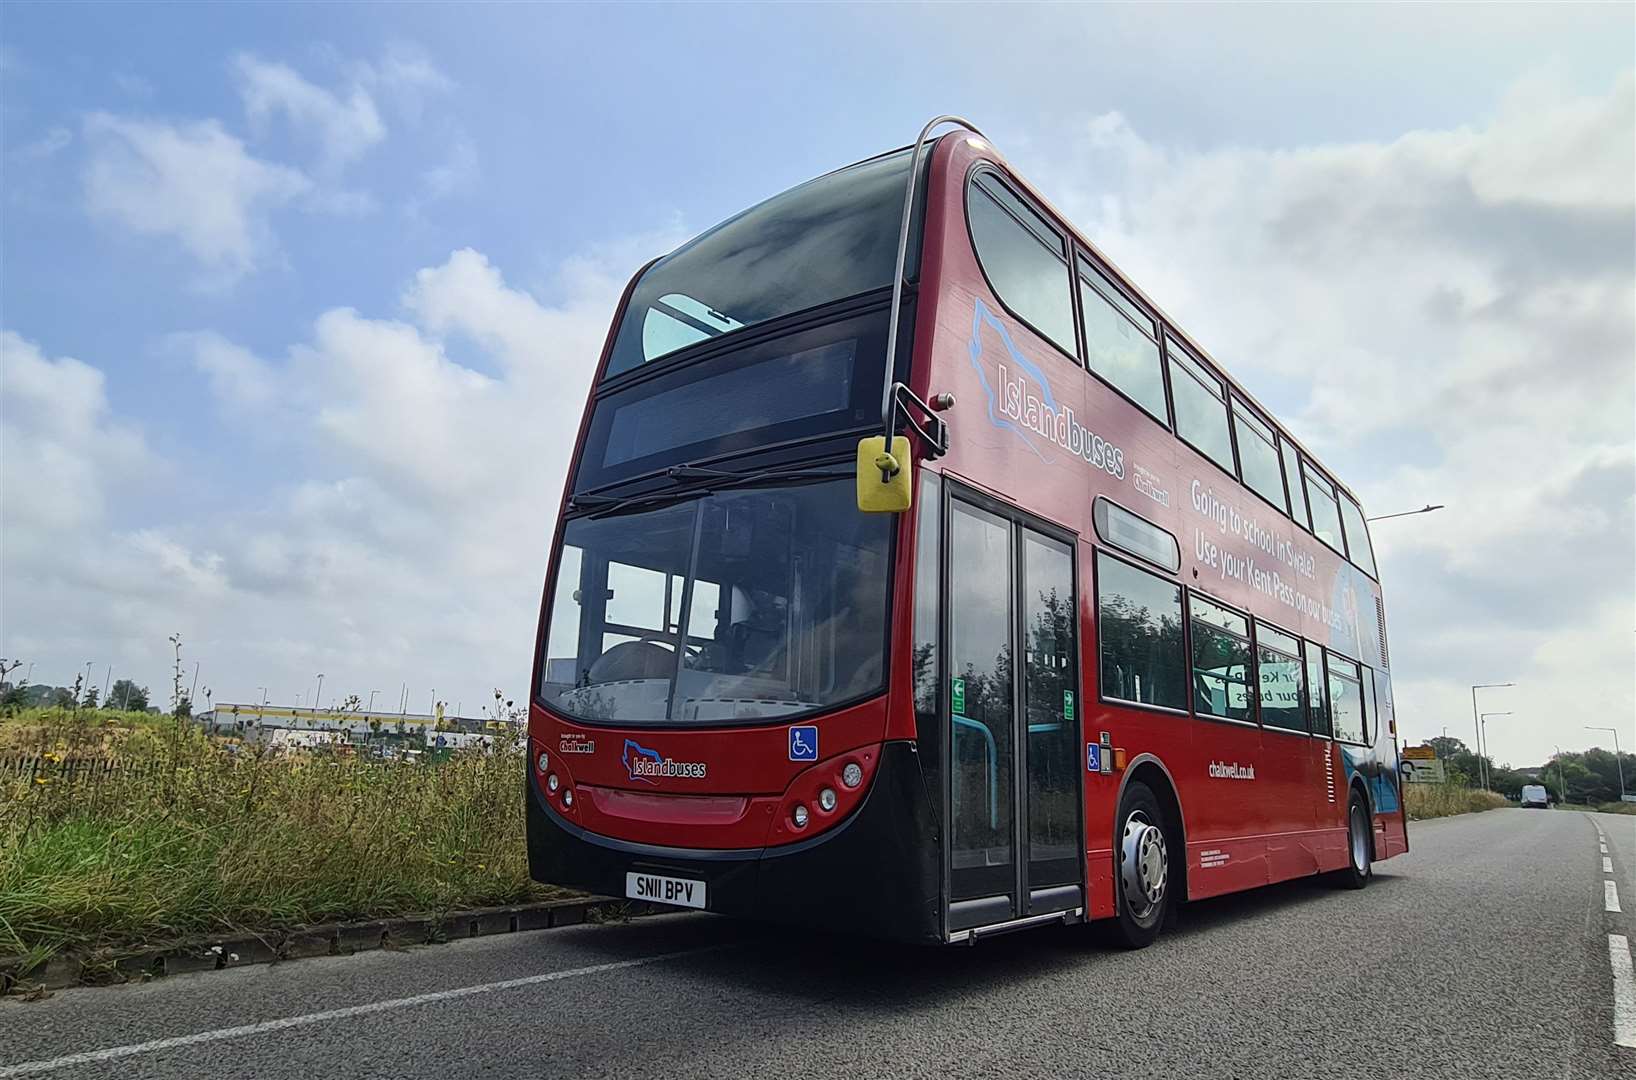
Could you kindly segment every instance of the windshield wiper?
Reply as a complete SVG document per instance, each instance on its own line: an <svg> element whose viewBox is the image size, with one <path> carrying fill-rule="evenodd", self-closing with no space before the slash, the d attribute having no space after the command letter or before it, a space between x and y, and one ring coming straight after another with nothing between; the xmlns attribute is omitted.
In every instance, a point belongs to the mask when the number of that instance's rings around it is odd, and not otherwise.
<svg viewBox="0 0 1636 1080"><path fill-rule="evenodd" d="M768 482L806 480L841 479L849 477L850 472L808 467L771 468L762 470L734 471L684 464L665 469L663 474L676 485L695 480L711 481L698 487L678 487L623 496L577 494L570 497L568 504L570 510L614 511L667 502L690 496L711 494L717 490Z"/></svg>
<svg viewBox="0 0 1636 1080"><path fill-rule="evenodd" d="M809 478L818 479L842 478L851 474L824 469L815 469L806 467L772 468L762 470L738 471L723 470L685 464L668 468L665 474L675 481L698 479L729 480L738 483L751 483L764 480L801 479Z"/></svg>

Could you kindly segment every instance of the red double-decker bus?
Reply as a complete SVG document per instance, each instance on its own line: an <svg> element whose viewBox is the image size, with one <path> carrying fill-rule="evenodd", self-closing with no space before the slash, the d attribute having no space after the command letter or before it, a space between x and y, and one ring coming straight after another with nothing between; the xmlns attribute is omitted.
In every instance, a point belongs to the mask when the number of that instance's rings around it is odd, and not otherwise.
<svg viewBox="0 0 1636 1080"><path fill-rule="evenodd" d="M547 574L530 719L529 856L535 878L604 893L762 919L931 942L959 942L1034 924L1101 920L1126 945L1148 944L1179 902L1318 873L1361 888L1376 861L1406 851L1382 600L1364 516L1355 498L964 121L940 117L914 145L834 171L741 213L639 271L626 289L608 336L578 439Z"/></svg>

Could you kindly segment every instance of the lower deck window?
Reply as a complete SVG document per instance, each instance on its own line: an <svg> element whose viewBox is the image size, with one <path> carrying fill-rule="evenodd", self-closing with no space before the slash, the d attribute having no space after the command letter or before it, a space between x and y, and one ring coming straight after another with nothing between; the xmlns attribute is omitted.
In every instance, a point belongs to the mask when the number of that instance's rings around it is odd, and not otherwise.
<svg viewBox="0 0 1636 1080"><path fill-rule="evenodd" d="M1307 722L1303 709L1303 673L1299 641L1292 636L1257 623L1256 636L1261 719L1264 726L1298 732L1307 731Z"/></svg>
<svg viewBox="0 0 1636 1080"><path fill-rule="evenodd" d="M1329 698L1334 737L1339 740L1367 745L1366 720L1360 673L1357 665L1332 655L1328 659Z"/></svg>
<svg viewBox="0 0 1636 1080"><path fill-rule="evenodd" d="M1244 721L1252 720L1249 676L1251 659L1248 618L1193 594L1190 598L1194 710L1201 715Z"/></svg>
<svg viewBox="0 0 1636 1080"><path fill-rule="evenodd" d="M1097 559L1098 626L1099 637L1101 693L1107 698L1180 710L1187 709L1183 639L1181 587L1099 552Z"/></svg>

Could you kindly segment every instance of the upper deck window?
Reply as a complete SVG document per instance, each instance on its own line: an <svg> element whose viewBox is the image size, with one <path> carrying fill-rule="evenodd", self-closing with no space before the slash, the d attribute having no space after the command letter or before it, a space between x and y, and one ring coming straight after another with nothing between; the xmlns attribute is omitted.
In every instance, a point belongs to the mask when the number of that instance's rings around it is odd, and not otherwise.
<svg viewBox="0 0 1636 1080"><path fill-rule="evenodd" d="M1064 239L1058 231L989 172L978 173L968 188L968 211L973 247L996 295L1007 308L1071 355L1076 351L1071 286Z"/></svg>
<svg viewBox="0 0 1636 1080"><path fill-rule="evenodd" d="M1316 473L1308 463L1303 463L1305 486L1314 535L1338 553L1345 554L1339 507L1333 486L1328 479Z"/></svg>
<svg viewBox="0 0 1636 1080"><path fill-rule="evenodd" d="M1233 402L1233 416L1242 477L1245 484L1281 510L1288 512L1276 436L1272 429L1263 423L1236 397Z"/></svg>
<svg viewBox="0 0 1636 1080"><path fill-rule="evenodd" d="M1171 382L1175 408L1176 430L1179 435L1231 474L1235 471L1225 395L1220 380L1187 354L1172 337L1167 348L1171 366Z"/></svg>
<svg viewBox="0 0 1636 1080"><path fill-rule="evenodd" d="M1137 307L1103 275L1082 263L1080 286L1087 360L1091 369L1161 422L1168 424L1162 368L1154 321Z"/></svg>
<svg viewBox="0 0 1636 1080"><path fill-rule="evenodd" d="M720 224L653 264L636 284L615 339L605 375L612 377L685 347L747 326L890 285L892 277L910 154L903 151L838 170L776 196ZM911 233L911 254L920 247Z"/></svg>
<svg viewBox="0 0 1636 1080"><path fill-rule="evenodd" d="M1301 527L1310 529L1310 521L1306 497L1302 484L1298 453L1293 444L1286 439L1281 443L1281 453L1289 491L1291 515Z"/></svg>
<svg viewBox="0 0 1636 1080"><path fill-rule="evenodd" d="M1340 507L1347 545L1352 561L1372 577L1378 576L1370 539L1361 509L1350 497L1342 493Z"/></svg>

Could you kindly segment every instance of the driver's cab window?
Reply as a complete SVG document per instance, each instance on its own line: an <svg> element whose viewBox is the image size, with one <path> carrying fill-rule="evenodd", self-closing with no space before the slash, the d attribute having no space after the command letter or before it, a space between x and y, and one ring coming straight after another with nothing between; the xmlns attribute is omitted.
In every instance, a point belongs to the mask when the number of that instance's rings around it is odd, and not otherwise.
<svg viewBox="0 0 1636 1080"><path fill-rule="evenodd" d="M878 692L882 684L890 521L856 512L851 477L824 483L723 492L641 514L578 518L568 525L553 595L540 695L575 716L591 720L707 723L792 715Z"/></svg>

